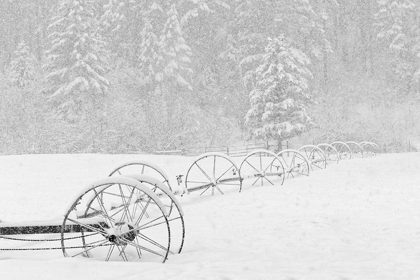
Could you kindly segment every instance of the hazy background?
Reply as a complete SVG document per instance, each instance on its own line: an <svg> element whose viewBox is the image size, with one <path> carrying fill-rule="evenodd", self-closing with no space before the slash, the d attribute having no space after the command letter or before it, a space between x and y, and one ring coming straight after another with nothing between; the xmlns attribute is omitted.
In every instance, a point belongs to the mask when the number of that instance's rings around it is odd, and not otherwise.
<svg viewBox="0 0 420 280"><path fill-rule="evenodd" d="M405 151L416 148L419 138L420 42L420 5L418 1L396 0L138 0L0 0L0 154L42 153L84 153L91 152L118 153L181 149L200 152L206 146L238 145L246 142L289 141L291 147L311 143L330 142L336 140L374 141L388 151ZM296 113L305 116L305 122L296 120ZM280 39L279 44L273 45L273 39Z"/></svg>

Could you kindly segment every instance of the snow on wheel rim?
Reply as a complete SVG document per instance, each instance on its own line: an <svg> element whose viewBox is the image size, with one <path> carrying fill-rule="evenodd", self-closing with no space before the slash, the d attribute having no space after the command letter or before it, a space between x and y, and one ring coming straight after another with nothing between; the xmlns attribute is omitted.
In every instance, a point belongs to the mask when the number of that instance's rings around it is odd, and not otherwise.
<svg viewBox="0 0 420 280"><path fill-rule="evenodd" d="M146 160L140 159L141 160L129 161L119 165L115 168L113 170L108 176L115 176L129 174L135 174L148 175L155 178L162 180L162 183L166 184L171 191L173 191L170 181L169 177L163 169L154 163L150 162Z"/></svg>

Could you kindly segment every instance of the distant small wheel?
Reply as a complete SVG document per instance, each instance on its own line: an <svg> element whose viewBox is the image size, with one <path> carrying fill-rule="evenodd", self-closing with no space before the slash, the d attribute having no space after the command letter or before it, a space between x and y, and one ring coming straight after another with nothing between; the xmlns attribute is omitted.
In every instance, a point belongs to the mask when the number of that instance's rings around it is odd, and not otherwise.
<svg viewBox="0 0 420 280"><path fill-rule="evenodd" d="M218 194L224 194L225 192L236 191L241 191L242 187L242 182L239 169L230 157L222 153L215 152L212 152L201 155L193 163L188 170L185 179L185 187L188 193L199 192L199 195L209 194L213 195Z"/></svg>
<svg viewBox="0 0 420 280"><path fill-rule="evenodd" d="M290 177L294 178L300 175L308 176L309 174L309 168L310 170L309 164L305 156L297 150L291 149L287 149L280 151L277 155L281 160L285 170L286 175L288 178Z"/></svg>
<svg viewBox="0 0 420 280"><path fill-rule="evenodd" d="M133 161L130 161L120 165L113 170L108 176L114 176L132 174L148 175L159 180L166 185L172 192L173 190L170 182L169 177L162 168L155 164L145 160L137 160Z"/></svg>
<svg viewBox="0 0 420 280"><path fill-rule="evenodd" d="M313 145L306 145L299 148L299 152L300 152L305 155L305 156L311 167L312 172L313 171L319 169L325 169L327 165L327 160L324 152L320 147Z"/></svg>
<svg viewBox="0 0 420 280"><path fill-rule="evenodd" d="M281 160L276 154L268 150L260 149L252 152L247 155L243 160L240 166L240 173L243 179L254 179L252 185L256 185L258 182L263 186L265 182L273 185L276 183L283 184L285 177L285 169Z"/></svg>
<svg viewBox="0 0 420 280"><path fill-rule="evenodd" d="M353 158L355 156L363 157L364 155L364 150L362 146L357 142L353 141L347 141L346 143L349 147L352 153Z"/></svg>
<svg viewBox="0 0 420 280"><path fill-rule="evenodd" d="M377 153L380 153L380 149L378 145L372 142L364 141L360 143L360 146L363 148L365 156L376 156Z"/></svg>
<svg viewBox="0 0 420 280"><path fill-rule="evenodd" d="M331 144L337 151L339 155L340 159L351 159L352 157L352 152L350 148L345 142L339 141L334 141L336 142L332 142Z"/></svg>
<svg viewBox="0 0 420 280"><path fill-rule="evenodd" d="M61 243L64 256L69 257L77 257L82 256L99 260L110 261L129 261L166 262L169 253L171 241L170 230L166 209L156 194L137 180L127 177L119 176L105 178L86 187L75 199L65 214L61 231Z"/></svg>
<svg viewBox="0 0 420 280"><path fill-rule="evenodd" d="M329 162L338 163L340 159L340 156L338 152L332 145L326 143L322 143L317 145L324 153L327 163L328 164Z"/></svg>

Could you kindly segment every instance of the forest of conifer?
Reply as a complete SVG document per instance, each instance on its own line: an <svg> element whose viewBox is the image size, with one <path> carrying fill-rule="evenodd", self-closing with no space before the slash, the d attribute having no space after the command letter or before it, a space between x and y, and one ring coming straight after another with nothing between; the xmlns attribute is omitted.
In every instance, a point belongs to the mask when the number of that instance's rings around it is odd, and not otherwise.
<svg viewBox="0 0 420 280"><path fill-rule="evenodd" d="M1 0L0 5L0 154L47 153L119 153L182 149L197 152L208 146L231 146L246 142L288 141L294 145L336 141L374 141L387 151L406 151L420 144L420 2L411 0L98 0Z"/></svg>

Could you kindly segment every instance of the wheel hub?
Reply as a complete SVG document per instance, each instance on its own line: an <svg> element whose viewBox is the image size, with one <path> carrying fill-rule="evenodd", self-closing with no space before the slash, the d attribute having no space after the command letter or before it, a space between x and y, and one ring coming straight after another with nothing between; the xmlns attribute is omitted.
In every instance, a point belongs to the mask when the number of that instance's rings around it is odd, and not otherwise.
<svg viewBox="0 0 420 280"><path fill-rule="evenodd" d="M126 223L116 223L114 227L107 229L107 233L108 233L107 237L108 241L117 245L124 245L128 242L125 241L133 241L136 237L137 233L140 231L136 230L132 230L135 228L131 225Z"/></svg>

